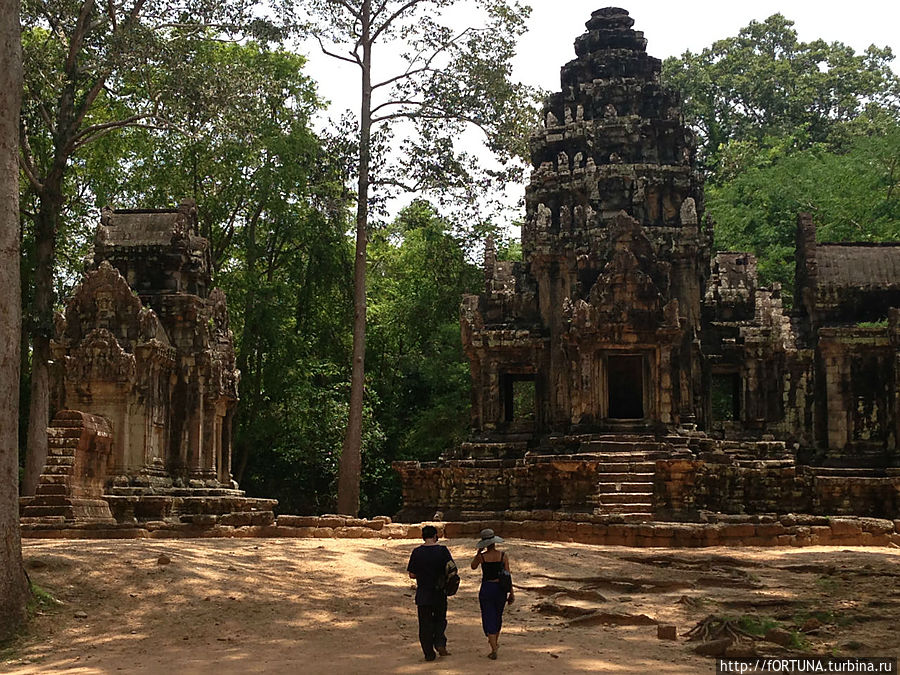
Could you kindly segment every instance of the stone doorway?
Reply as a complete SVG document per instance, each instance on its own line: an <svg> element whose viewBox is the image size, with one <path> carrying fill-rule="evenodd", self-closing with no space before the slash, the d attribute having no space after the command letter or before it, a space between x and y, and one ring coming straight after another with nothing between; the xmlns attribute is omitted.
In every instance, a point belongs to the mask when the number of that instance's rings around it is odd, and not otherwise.
<svg viewBox="0 0 900 675"><path fill-rule="evenodd" d="M644 358L639 355L626 355L618 356L608 355L607 363L608 418L613 419L643 419L645 415L644 368Z"/></svg>
<svg viewBox="0 0 900 675"><path fill-rule="evenodd" d="M531 374L503 374L501 378L501 393L503 402L504 420L508 425L519 427L532 427L536 417L536 391L535 376Z"/></svg>

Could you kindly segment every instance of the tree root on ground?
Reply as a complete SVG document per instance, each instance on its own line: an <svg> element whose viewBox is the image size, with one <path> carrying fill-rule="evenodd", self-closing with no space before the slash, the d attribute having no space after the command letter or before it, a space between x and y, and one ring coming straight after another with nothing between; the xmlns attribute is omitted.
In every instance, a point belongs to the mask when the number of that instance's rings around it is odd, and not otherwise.
<svg viewBox="0 0 900 675"><path fill-rule="evenodd" d="M708 642L728 638L736 642L745 641L758 641L759 637L748 632L739 627L737 622L713 615L709 615L698 623L685 634L689 641L699 641Z"/></svg>

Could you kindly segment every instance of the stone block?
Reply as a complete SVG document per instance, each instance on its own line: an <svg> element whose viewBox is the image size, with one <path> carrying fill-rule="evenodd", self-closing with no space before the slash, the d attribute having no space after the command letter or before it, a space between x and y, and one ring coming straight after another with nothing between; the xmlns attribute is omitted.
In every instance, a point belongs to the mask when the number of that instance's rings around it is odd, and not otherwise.
<svg viewBox="0 0 900 675"><path fill-rule="evenodd" d="M726 542L732 539L738 540L755 536L756 532L756 526L750 523L739 523L735 524L724 524L720 533L720 539Z"/></svg>
<svg viewBox="0 0 900 675"><path fill-rule="evenodd" d="M875 518L860 518L860 524L863 531L873 534L887 534L894 531L894 522L890 520Z"/></svg>
<svg viewBox="0 0 900 675"><path fill-rule="evenodd" d="M463 537L463 524L456 522L448 522L445 526L444 531L446 537L451 539Z"/></svg>
<svg viewBox="0 0 900 675"><path fill-rule="evenodd" d="M274 528L275 536L287 538L311 538L316 536L316 528L312 527L293 527L281 526L276 524L276 525L269 528L270 530Z"/></svg>
<svg viewBox="0 0 900 675"><path fill-rule="evenodd" d="M250 512L251 518L251 525L256 526L267 526L273 524L275 521L275 517L273 511L254 511Z"/></svg>
<svg viewBox="0 0 900 675"><path fill-rule="evenodd" d="M350 526L348 527L339 527L334 529L334 538L377 538L377 533L369 528L366 527Z"/></svg>
<svg viewBox="0 0 900 675"><path fill-rule="evenodd" d="M407 539L408 527L401 524L391 524L386 526L381 530L378 533L381 538L392 539Z"/></svg>
<svg viewBox="0 0 900 675"><path fill-rule="evenodd" d="M314 528L319 525L319 518L315 516L280 515L279 515L277 518L277 523L279 526L292 527L299 527Z"/></svg>
<svg viewBox="0 0 900 675"><path fill-rule="evenodd" d="M237 527L248 526L252 524L252 512L238 512L236 513L231 513L220 516L219 523L223 525Z"/></svg>
<svg viewBox="0 0 900 675"><path fill-rule="evenodd" d="M657 627L657 637L661 640L677 640L677 628L673 625L669 625L659 624Z"/></svg>
<svg viewBox="0 0 900 675"><path fill-rule="evenodd" d="M772 523L768 523L756 525L755 530L757 535L761 537L775 537L785 533L785 527L779 522Z"/></svg>
<svg viewBox="0 0 900 675"><path fill-rule="evenodd" d="M830 522L830 527L832 531L832 537L838 537L855 536L859 535L862 530L861 525L858 520L847 518L833 518Z"/></svg>
<svg viewBox="0 0 900 675"><path fill-rule="evenodd" d="M345 519L339 517L327 516L322 516L317 519L316 527L325 528L334 528L343 527L345 523Z"/></svg>

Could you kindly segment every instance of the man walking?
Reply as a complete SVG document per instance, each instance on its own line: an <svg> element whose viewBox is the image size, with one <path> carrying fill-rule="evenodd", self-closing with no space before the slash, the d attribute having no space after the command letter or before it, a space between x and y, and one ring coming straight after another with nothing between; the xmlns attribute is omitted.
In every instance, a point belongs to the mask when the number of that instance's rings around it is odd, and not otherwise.
<svg viewBox="0 0 900 675"><path fill-rule="evenodd" d="M427 525L422 528L423 544L412 551L407 568L409 577L417 581L417 589L415 599L418 612L419 638L426 662L436 660L436 653L445 656L450 655L446 648L447 640L445 634L446 628L447 596L443 589L443 582L446 572L447 563L453 559L447 547L437 544L438 536L437 528L431 525Z"/></svg>

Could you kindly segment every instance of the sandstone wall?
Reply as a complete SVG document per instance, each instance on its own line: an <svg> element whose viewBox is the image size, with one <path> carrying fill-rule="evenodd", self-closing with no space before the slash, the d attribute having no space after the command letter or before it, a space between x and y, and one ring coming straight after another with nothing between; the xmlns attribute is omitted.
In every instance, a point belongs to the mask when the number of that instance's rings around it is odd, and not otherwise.
<svg viewBox="0 0 900 675"><path fill-rule="evenodd" d="M505 514L510 518L461 522L433 522L442 538L476 540L481 529L489 526L504 538L642 547L774 546L900 546L900 520L865 518L834 518L804 515L718 516L705 523L623 523L620 517L594 517L591 521L556 520L550 512L534 513L531 520L513 520L514 513ZM293 538L348 538L420 540L422 524L396 524L385 516L367 520L333 516L280 516L272 522L270 512L259 512L256 521L269 520L268 524L254 524L251 515L246 522L230 519L234 514L203 524L188 522L177 524L164 522L146 523L142 527L85 525L61 529L48 526L23 528L23 538L79 539L84 538L246 538L250 537Z"/></svg>

